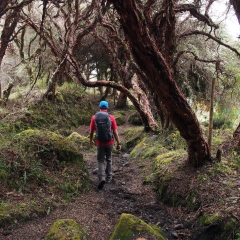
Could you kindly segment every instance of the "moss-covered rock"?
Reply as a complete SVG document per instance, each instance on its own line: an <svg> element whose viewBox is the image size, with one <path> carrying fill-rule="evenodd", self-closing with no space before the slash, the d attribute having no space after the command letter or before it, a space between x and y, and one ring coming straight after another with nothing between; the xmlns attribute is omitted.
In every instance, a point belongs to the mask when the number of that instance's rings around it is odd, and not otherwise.
<svg viewBox="0 0 240 240"><path fill-rule="evenodd" d="M125 113L124 111L115 111L112 113L116 119L117 124L118 126L123 125L126 121L125 116L126 118Z"/></svg>
<svg viewBox="0 0 240 240"><path fill-rule="evenodd" d="M14 142L18 144L19 150L30 153L29 156L35 156L35 158L39 158L41 160L45 159L45 160L55 156L56 161L61 161L77 163L82 163L83 159L83 155L77 151L77 149L74 143L65 138L60 135L50 131L45 130L43 131L30 129L22 132L14 136Z"/></svg>
<svg viewBox="0 0 240 240"><path fill-rule="evenodd" d="M76 196L89 189L90 185L90 179L86 163L84 162L82 153L78 152L77 147L71 142L62 136L52 132L29 129L15 135L14 139L8 145L1 149L0 154L1 163L0 164L0 173L1 185L6 188L9 192L14 191L18 194L23 194L27 197L29 193L34 192L35 198L40 200L38 208L51 196L57 195L59 199L52 198L49 204L46 208L53 206L54 202L60 201L64 202L69 201ZM13 216L9 215L10 220ZM29 204L25 207L28 208ZM45 212L47 211L44 206ZM2 199L3 201L8 199Z"/></svg>
<svg viewBox="0 0 240 240"><path fill-rule="evenodd" d="M81 135L76 132L71 133L67 138L66 138L69 142L74 144L79 149L88 149L90 148L89 139L90 138Z"/></svg>
<svg viewBox="0 0 240 240"><path fill-rule="evenodd" d="M46 237L45 240L86 240L87 238L87 233L85 229L78 224L78 223L71 219L60 219L56 221L51 228Z"/></svg>
<svg viewBox="0 0 240 240"><path fill-rule="evenodd" d="M219 221L220 217L219 213L210 214L206 213L203 213L201 217L199 218L199 222L201 226L204 226L216 224Z"/></svg>
<svg viewBox="0 0 240 240"><path fill-rule="evenodd" d="M204 212L199 216L198 221L199 225L203 228L200 228L196 235L194 239L202 240L223 239L240 239L236 237L238 237L239 225L238 220L232 217L225 217L221 216L221 214L217 212L216 213L212 213Z"/></svg>
<svg viewBox="0 0 240 240"><path fill-rule="evenodd" d="M140 140L144 137L144 128L142 127L134 127L130 128L127 128L124 133L125 137L125 142L126 148L130 148L136 146Z"/></svg>
<svg viewBox="0 0 240 240"><path fill-rule="evenodd" d="M154 135L150 137L144 137L134 148L131 152L130 155L132 158L136 158L149 159L154 158L160 154L160 153L164 153L168 150L162 146L157 140L157 136L155 135Z"/></svg>
<svg viewBox="0 0 240 240"><path fill-rule="evenodd" d="M26 201L25 202L13 203L1 201L0 206L0 228L3 228L8 225L14 224L18 221L25 221L30 219L34 216L38 215L39 216L46 215L50 208L54 208L55 207L53 202L50 202L46 200L41 200L41 205L39 204L35 201L27 201L27 199L25 199ZM16 197L17 193L15 193ZM12 194L14 194L13 191Z"/></svg>
<svg viewBox="0 0 240 240"><path fill-rule="evenodd" d="M164 202L172 206L176 206L180 204L186 205L189 200L188 196L190 188L190 181L187 185L185 185L189 187L185 189L179 188L179 174L177 175L176 173L184 166L183 161L184 158L187 154L185 150L180 150L176 151L169 151L158 155L155 159L153 163L153 173L155 178L154 183L158 193L159 198ZM184 175L183 177L181 173L181 176L184 180ZM175 178L176 174L178 178Z"/></svg>
<svg viewBox="0 0 240 240"><path fill-rule="evenodd" d="M161 229L156 226L151 226L146 223L142 220L130 214L122 213L119 220L115 227L113 232L110 237L110 240L127 240L138 239L143 238L141 239L156 240L164 240L166 239L163 234L161 230Z"/></svg>
<svg viewBox="0 0 240 240"><path fill-rule="evenodd" d="M131 124L139 126L143 125L142 121L138 112L133 112L129 117L128 122Z"/></svg>

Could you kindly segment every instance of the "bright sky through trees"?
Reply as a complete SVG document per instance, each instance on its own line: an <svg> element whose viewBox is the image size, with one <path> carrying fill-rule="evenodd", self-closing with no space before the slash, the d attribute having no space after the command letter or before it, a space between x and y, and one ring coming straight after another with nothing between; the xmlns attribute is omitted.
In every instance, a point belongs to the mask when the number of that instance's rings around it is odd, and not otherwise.
<svg viewBox="0 0 240 240"><path fill-rule="evenodd" d="M212 10L210 11L210 15L215 22L225 24L226 28L226 29L230 35L234 38L237 38L240 34L240 26L232 6L230 8L229 4L229 0L221 0L214 2L212 6Z"/></svg>

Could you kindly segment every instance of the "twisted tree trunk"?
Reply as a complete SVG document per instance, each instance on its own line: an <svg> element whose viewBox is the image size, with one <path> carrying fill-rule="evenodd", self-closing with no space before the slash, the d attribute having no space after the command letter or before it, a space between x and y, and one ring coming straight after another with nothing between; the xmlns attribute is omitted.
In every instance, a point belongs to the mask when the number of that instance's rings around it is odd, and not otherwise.
<svg viewBox="0 0 240 240"><path fill-rule="evenodd" d="M146 22L142 13L142 11L137 4L135 0L119 0L117 1L111 0L119 15L121 24L132 48L132 53L137 63L147 76L152 87L168 112L171 120L178 129L181 135L186 141L188 148L188 162L196 167L201 166L205 163L206 160L210 159L210 154L208 146L203 137L200 126L196 117L186 99L180 91L172 76L171 70L166 60L168 57L165 58L162 52L158 48L155 40L151 33L150 27ZM174 13L172 3L175 1L166 0L167 7L168 19L172 18L170 23L174 24ZM166 41L165 44L169 44Z"/></svg>
<svg viewBox="0 0 240 240"><path fill-rule="evenodd" d="M230 0L230 2L233 6L237 17L238 19L239 25L240 23L240 1L238 0Z"/></svg>

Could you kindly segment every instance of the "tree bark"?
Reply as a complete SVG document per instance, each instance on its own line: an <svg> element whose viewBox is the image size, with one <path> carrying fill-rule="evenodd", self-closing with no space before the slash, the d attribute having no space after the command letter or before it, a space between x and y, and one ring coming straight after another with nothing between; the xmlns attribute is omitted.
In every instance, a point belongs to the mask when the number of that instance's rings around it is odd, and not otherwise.
<svg viewBox="0 0 240 240"><path fill-rule="evenodd" d="M14 31L18 21L19 13L20 10L16 9L10 13L6 18L1 35L0 42L0 73L1 71L2 61L9 43ZM2 87L1 78L0 81L0 99L2 96Z"/></svg>
<svg viewBox="0 0 240 240"><path fill-rule="evenodd" d="M7 89L6 88L3 92L3 98L5 102L7 102L10 95L12 89L14 85L12 84L14 83L9 83Z"/></svg>
<svg viewBox="0 0 240 240"><path fill-rule="evenodd" d="M119 15L121 24L132 48L132 52L136 62L148 77L150 84L168 112L171 120L178 129L181 135L186 141L188 148L188 163L197 167L202 166L205 162L205 161L210 159L210 154L208 146L203 137L199 123L193 111L189 105L186 99L180 91L172 77L171 70L164 57L162 52L159 51L155 39L150 35L150 31L148 26L144 20L144 17L135 0L129 0L127 1L123 0L115 1L111 0ZM168 14L174 17L171 4L173 1L168 0Z"/></svg>
<svg viewBox="0 0 240 240"><path fill-rule="evenodd" d="M233 136L236 147L240 148L240 122L238 126L236 129L233 134Z"/></svg>
<svg viewBox="0 0 240 240"><path fill-rule="evenodd" d="M240 23L240 1L238 0L230 0L230 2L233 6L237 17L238 19L239 25Z"/></svg>
<svg viewBox="0 0 240 240"><path fill-rule="evenodd" d="M116 106L117 108L122 109L126 107L127 105L127 96L125 94L121 93L120 94L118 98L118 100Z"/></svg>

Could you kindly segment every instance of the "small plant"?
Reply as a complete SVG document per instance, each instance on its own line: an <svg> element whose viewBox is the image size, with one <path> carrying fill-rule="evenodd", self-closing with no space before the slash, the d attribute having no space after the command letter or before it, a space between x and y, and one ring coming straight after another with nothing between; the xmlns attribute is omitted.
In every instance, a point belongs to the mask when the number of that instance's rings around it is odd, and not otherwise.
<svg viewBox="0 0 240 240"><path fill-rule="evenodd" d="M240 240L240 233L236 233L236 237L235 240Z"/></svg>

